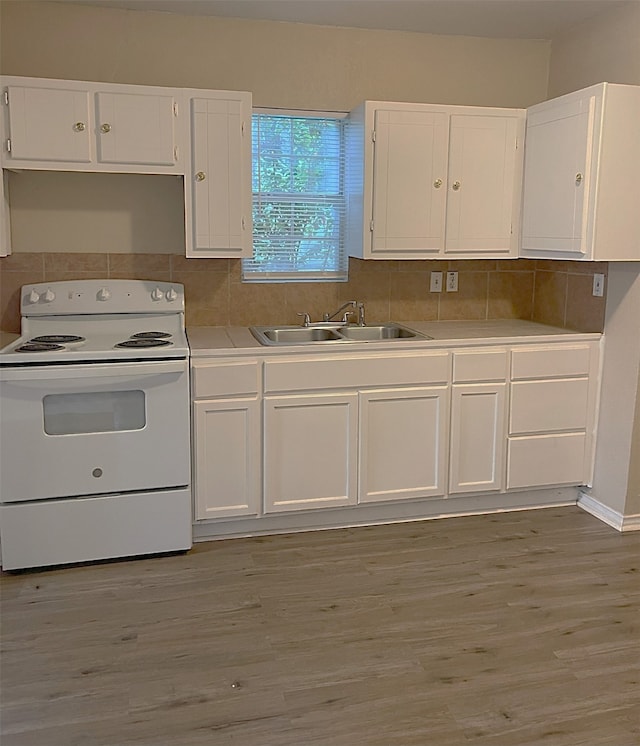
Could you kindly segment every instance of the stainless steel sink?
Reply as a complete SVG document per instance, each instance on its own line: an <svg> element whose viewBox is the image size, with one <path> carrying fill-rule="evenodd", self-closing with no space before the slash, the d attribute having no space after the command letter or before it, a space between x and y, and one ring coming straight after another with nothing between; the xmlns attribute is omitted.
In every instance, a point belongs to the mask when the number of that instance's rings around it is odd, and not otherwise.
<svg viewBox="0 0 640 746"><path fill-rule="evenodd" d="M262 333L271 343L278 344L305 343L333 340L340 340L341 336L331 329L319 327L283 327L279 328L271 328L265 329ZM259 342L261 337L258 337Z"/></svg>
<svg viewBox="0 0 640 746"><path fill-rule="evenodd" d="M302 326L254 326L249 328L254 337L263 345L267 346L282 345L315 344L340 345L358 342L395 341L431 338L402 325L391 322L366 326L320 323L306 327Z"/></svg>
<svg viewBox="0 0 640 746"><path fill-rule="evenodd" d="M337 331L349 340L368 341L384 340L424 338L424 336L415 331L397 324L391 323L385 324L366 326L348 326L339 328Z"/></svg>

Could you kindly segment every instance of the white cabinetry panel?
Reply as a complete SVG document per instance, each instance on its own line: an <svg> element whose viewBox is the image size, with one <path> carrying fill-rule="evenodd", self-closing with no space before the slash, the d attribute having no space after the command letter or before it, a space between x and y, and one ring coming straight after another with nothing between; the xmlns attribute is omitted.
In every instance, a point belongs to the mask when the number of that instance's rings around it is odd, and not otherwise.
<svg viewBox="0 0 640 746"><path fill-rule="evenodd" d="M510 438L508 448L507 488L511 489L568 484L582 484L585 467L585 452L586 438L584 433L564 433L517 438Z"/></svg>
<svg viewBox="0 0 640 746"><path fill-rule="evenodd" d="M359 503L443 495L445 490L446 450L445 446L448 416L448 393L446 387L435 388L376 390L360 394L360 468Z"/></svg>
<svg viewBox="0 0 640 746"><path fill-rule="evenodd" d="M503 471L505 444L505 405L506 383L479 383L454 386L452 394L450 466L449 493L453 494L471 492L498 490L503 487Z"/></svg>
<svg viewBox="0 0 640 746"><path fill-rule="evenodd" d="M458 254L499 255L501 251L507 254L514 249L512 226L519 199L519 191L515 189L518 152L516 146L519 121L514 117L479 115L452 115L450 129L449 164L445 253L449 255Z"/></svg>
<svg viewBox="0 0 640 746"><path fill-rule="evenodd" d="M255 515L259 512L260 492L260 408L256 397L249 399L236 399L194 402L194 469L195 515L198 520L213 518L246 515Z"/></svg>
<svg viewBox="0 0 640 746"><path fill-rule="evenodd" d="M353 505L357 497L357 393L334 395L319 394L306 396L266 397L264 401L264 513Z"/></svg>
<svg viewBox="0 0 640 746"><path fill-rule="evenodd" d="M350 252L352 256L377 259L509 257L517 254L523 148L524 110L368 101L350 113L347 140L349 157L347 185Z"/></svg>
<svg viewBox="0 0 640 746"><path fill-rule="evenodd" d="M638 207L637 174L640 161L640 138L637 131L640 118L640 86L603 83L537 105L527 110L526 152L524 176L521 256L537 258L576 259L602 261L640 261L640 211Z"/></svg>
<svg viewBox="0 0 640 746"><path fill-rule="evenodd" d="M192 157L187 196L187 256L218 257L246 257L252 255L251 172L251 95L244 92L204 92L191 99L192 133Z"/></svg>
<svg viewBox="0 0 640 746"><path fill-rule="evenodd" d="M160 87L15 77L2 77L1 82L5 89L8 103L3 114L6 144L2 154L3 168L72 171L139 173L184 173L182 153L184 142L184 125L180 112L183 90Z"/></svg>
<svg viewBox="0 0 640 746"><path fill-rule="evenodd" d="M401 111L380 108L375 111L375 140L373 182L373 216L372 254L379 252L401 252L439 253L443 247L446 200L448 117L445 113L422 111Z"/></svg>
<svg viewBox="0 0 640 746"><path fill-rule="evenodd" d="M511 434L546 432L561 430L584 430L587 426L589 382L587 378L540 381L519 381L512 384L511 393L510 430Z"/></svg>
<svg viewBox="0 0 640 746"><path fill-rule="evenodd" d="M90 113L91 98L89 89L65 89L62 82L56 87L26 87L9 85L7 89L10 104L8 111L9 120L10 152L7 157L13 160L88 163L93 159L92 146L94 135L92 129L93 119Z"/></svg>
<svg viewBox="0 0 640 746"><path fill-rule="evenodd" d="M101 162L117 164L173 165L177 158L174 130L174 121L177 103L173 95L161 95L107 92L96 94L98 158Z"/></svg>

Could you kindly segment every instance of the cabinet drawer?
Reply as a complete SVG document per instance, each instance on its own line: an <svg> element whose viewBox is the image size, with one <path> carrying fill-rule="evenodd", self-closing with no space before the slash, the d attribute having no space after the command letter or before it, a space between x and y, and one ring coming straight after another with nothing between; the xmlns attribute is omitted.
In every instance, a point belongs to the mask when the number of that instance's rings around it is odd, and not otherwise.
<svg viewBox="0 0 640 746"><path fill-rule="evenodd" d="M585 448L586 437L584 433L563 434L535 436L509 439L508 448L507 489L566 484L582 484L584 480Z"/></svg>
<svg viewBox="0 0 640 746"><path fill-rule="evenodd" d="M588 375L590 370L591 349L590 345L578 345L566 346L555 345L552 346L513 350L512 354L511 373L511 380L543 378L556 378Z"/></svg>
<svg viewBox="0 0 640 746"><path fill-rule="evenodd" d="M506 379L507 373L507 350L469 350L453 354L453 382L458 383L491 381L502 381Z"/></svg>
<svg viewBox="0 0 640 746"><path fill-rule="evenodd" d="M575 430L585 429L587 425L588 399L588 379L580 379L541 381L525 381L512 383L511 389L510 434L543 432L548 431Z"/></svg>
<svg viewBox="0 0 640 746"><path fill-rule="evenodd" d="M378 387L398 385L406 386L449 382L449 354L445 352L414 355L390 355L386 357L370 357L360 358L344 356L320 359L292 361L266 361L264 378L265 392L276 392L291 391Z"/></svg>
<svg viewBox="0 0 640 746"><path fill-rule="evenodd" d="M194 398L215 398L221 396L234 396L250 394L256 394L259 390L259 362L237 362L195 365L192 371L192 385Z"/></svg>

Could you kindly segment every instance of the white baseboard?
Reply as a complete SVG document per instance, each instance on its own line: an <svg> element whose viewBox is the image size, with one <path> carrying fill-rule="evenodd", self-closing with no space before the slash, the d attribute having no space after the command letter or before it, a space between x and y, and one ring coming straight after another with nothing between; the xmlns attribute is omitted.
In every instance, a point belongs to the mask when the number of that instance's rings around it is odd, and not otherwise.
<svg viewBox="0 0 640 746"><path fill-rule="evenodd" d="M594 497L583 492L579 492L577 503L578 506L595 517L619 531L623 532L640 530L640 514L625 515L605 505Z"/></svg>

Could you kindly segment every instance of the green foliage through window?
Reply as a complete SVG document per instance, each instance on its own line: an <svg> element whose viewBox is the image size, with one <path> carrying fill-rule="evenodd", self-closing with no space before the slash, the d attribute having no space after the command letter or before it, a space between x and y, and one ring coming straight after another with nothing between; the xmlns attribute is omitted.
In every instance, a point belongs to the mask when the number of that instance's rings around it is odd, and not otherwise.
<svg viewBox="0 0 640 746"><path fill-rule="evenodd" d="M254 114L252 127L253 236L254 256L243 261L244 278L250 280L300 280L346 279L347 262L344 247L345 202L344 195L344 119L270 114Z"/></svg>

